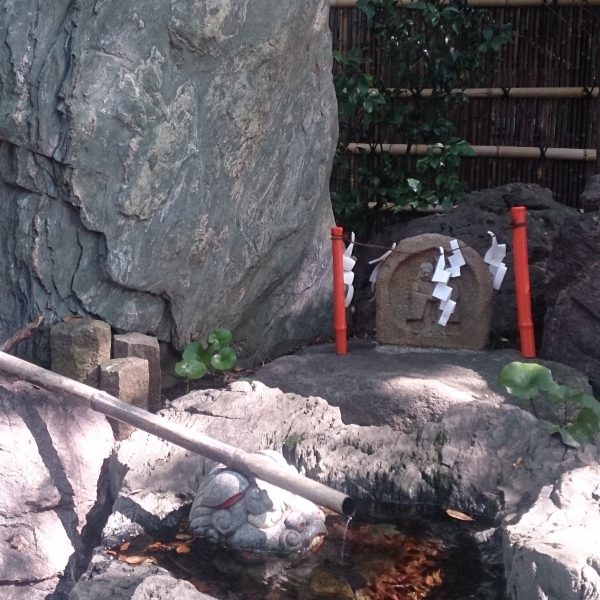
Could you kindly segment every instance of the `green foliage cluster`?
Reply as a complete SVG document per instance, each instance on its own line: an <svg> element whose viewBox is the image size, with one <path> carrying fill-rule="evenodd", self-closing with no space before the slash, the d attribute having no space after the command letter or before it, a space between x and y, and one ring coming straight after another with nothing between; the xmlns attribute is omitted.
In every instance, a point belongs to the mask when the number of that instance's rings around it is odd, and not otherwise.
<svg viewBox="0 0 600 600"><path fill-rule="evenodd" d="M537 416L540 402L548 403L557 409L556 413L562 412L563 417L560 423L549 423L549 432L553 434L559 434L564 444L571 447L576 447L593 441L595 437L600 431L600 403L592 396L570 386L558 384L553 378L550 369L536 363L528 363L512 362L504 367L499 376L499 380L507 389L510 393L520 400L529 402L532 413ZM570 416L569 412L574 412L574 417Z"/></svg>
<svg viewBox="0 0 600 600"><path fill-rule="evenodd" d="M232 339L232 334L229 330L222 328L217 328L210 334L206 343L195 341L190 342L185 348L182 355L182 360L175 364L175 374L188 380L198 379L202 377L211 369L223 371L233 368L237 360L236 354L230 346Z"/></svg>
<svg viewBox="0 0 600 600"><path fill-rule="evenodd" d="M470 8L465 0L420 0L398 9L395 0L358 0L357 6L365 14L379 63L397 65L392 87L372 75L372 58L367 57L364 49L352 49L346 53L336 52L334 58L338 65L335 83L340 119L340 143L336 156L337 189L331 195L338 221L355 229L369 207L392 206L396 208L411 207L452 206L464 192L464 185L459 181L458 170L462 157L472 155L473 151L466 141L456 137L456 126L445 117L456 103L465 101L465 96L452 90L463 89L477 80L489 56L497 53L511 38L511 25L495 25L488 11ZM393 141L410 144L423 143L428 145L427 154L418 160L383 153L377 160L364 156L352 157L346 145L354 141L370 143L370 155L384 144ZM433 89L430 96L421 96L419 91L426 88ZM412 99L405 98L408 90L415 95Z"/></svg>

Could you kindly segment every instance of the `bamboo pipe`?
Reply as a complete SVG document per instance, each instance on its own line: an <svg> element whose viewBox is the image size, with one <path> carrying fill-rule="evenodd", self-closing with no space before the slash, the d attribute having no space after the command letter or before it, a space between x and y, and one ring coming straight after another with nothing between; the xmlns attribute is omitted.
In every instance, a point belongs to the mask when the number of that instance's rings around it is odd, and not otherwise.
<svg viewBox="0 0 600 600"><path fill-rule="evenodd" d="M544 6L547 4L547 0L467 0L468 5L474 7L533 7ZM565 6L595 6L600 5L600 0L552 0L552 5ZM356 6L356 0L330 0L330 8L350 8ZM408 6L416 0L397 0L398 6ZM445 4L447 1L442 0Z"/></svg>
<svg viewBox="0 0 600 600"><path fill-rule="evenodd" d="M355 508L353 499L342 493L298 474L294 474L274 464L270 461L186 428L117 399L109 394L42 368L0 351L0 370L37 384L49 390L70 394L83 404L91 409L147 432L214 461L222 463L228 467L259 478L267 482L310 500L316 504L330 509L338 513L350 516L354 513Z"/></svg>
<svg viewBox="0 0 600 600"><path fill-rule="evenodd" d="M550 99L555 98L583 98L592 97L597 98L600 94L600 88L598 86L590 88L580 87L522 87L500 88L453 88L450 93L455 94L461 93L468 97L477 99L506 97L517 98L546 98ZM431 97L434 89L426 88L418 91L407 89L401 89L398 94L398 98L410 98L418 95L420 97ZM371 94L377 94L377 90L372 87ZM394 91L394 88L389 88L390 91Z"/></svg>
<svg viewBox="0 0 600 600"><path fill-rule="evenodd" d="M529 159L576 160L590 162L596 161L596 149L549 148L510 146L472 146L475 157L512 158ZM393 155L404 155L408 154L417 156L426 154L429 146L425 144L415 144L411 145L403 144L377 144L374 149L375 154L389 153ZM347 149L353 153L365 153L369 154L373 152L371 145L366 143L349 143Z"/></svg>
<svg viewBox="0 0 600 600"><path fill-rule="evenodd" d="M343 266L343 254L344 250L343 241L343 227L335 226L331 228L332 250L333 288L333 308L334 312L333 319L333 326L334 330L336 355L347 355L347 330L344 293Z"/></svg>

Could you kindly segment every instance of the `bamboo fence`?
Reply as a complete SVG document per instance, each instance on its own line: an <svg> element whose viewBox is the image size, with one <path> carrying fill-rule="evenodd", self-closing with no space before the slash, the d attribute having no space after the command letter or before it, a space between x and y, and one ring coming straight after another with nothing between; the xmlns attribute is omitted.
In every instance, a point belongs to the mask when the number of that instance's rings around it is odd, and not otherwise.
<svg viewBox="0 0 600 600"><path fill-rule="evenodd" d="M470 102L458 103L447 115L457 126L459 136L475 147L476 156L462 160L461 175L469 190L483 189L516 181L539 184L552 189L559 202L576 207L586 179L600 167L597 149L600 144L600 49L597 32L600 26L600 0L561 0L549 2L533 0L468 0L471 5L480 6L485 2L496 22L513 24L513 43L505 48L496 64L490 63L481 71L479 79L463 91ZM402 82L397 79L398 66L384 60L367 28L365 15L348 0L331 1L330 21L334 49L346 52L353 48L366 48L372 74L390 88L403 89ZM365 143L372 149L377 144L389 145L397 151L413 140L394 139L388 132L377 130L371 139L355 139L342 128L339 141L346 144ZM359 153L353 159L354 168L380 159L381 152ZM406 90L402 92L408 102L431 97L431 90ZM333 172L332 189L339 185L339 175ZM428 140L414 140L413 148ZM412 150L406 160L411 161L417 150Z"/></svg>

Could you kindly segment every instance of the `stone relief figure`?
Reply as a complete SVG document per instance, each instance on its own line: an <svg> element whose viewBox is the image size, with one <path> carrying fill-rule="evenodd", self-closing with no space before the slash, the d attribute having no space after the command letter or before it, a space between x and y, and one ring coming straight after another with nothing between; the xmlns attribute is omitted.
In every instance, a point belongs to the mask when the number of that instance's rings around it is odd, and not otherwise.
<svg viewBox="0 0 600 600"><path fill-rule="evenodd" d="M431 296L435 285L431 280L434 269L432 262L425 261L420 264L417 271L417 278L411 286L410 300L407 321L420 321L427 324L437 321L437 300Z"/></svg>

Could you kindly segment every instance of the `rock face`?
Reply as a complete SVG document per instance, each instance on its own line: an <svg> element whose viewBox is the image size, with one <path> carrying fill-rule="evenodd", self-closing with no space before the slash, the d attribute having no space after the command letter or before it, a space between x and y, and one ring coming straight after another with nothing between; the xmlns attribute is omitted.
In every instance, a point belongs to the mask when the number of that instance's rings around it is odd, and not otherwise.
<svg viewBox="0 0 600 600"><path fill-rule="evenodd" d="M532 309L538 341L541 337L544 316L546 307L545 298L546 271L549 257L561 224L568 217L574 215L576 211L553 201L551 191L532 184L509 184L504 186L468 194L458 206L443 214L423 217L389 227L369 241L389 248L393 242L425 233L434 233L459 238L483 256L490 245L489 230L495 233L499 243L507 243L507 255L505 261L508 271L501 288L493 293L492 336L497 341L505 338L514 344L517 339L517 329L510 215L510 206L527 206L527 226L532 302ZM362 279L362 287L357 264L356 319L357 332L372 330L374 322L374 305L368 302L368 272ZM360 256L359 264L364 264L382 254L382 249L370 249Z"/></svg>
<svg viewBox="0 0 600 600"><path fill-rule="evenodd" d="M256 357L322 333L325 328L331 275L327 232L333 220L328 195L328 178L337 135L336 101L332 83L327 1L299 0L294 2L186 0L141 0L133 4L107 0L77 3L65 0L37 5L23 0L6 0L0 27L3 43L0 54L0 285L5 292L0 296L0 339L41 313L49 324L66 314L95 315L121 331L139 331L182 346L193 334L203 338L218 325L230 327L245 355ZM40 346L39 355L47 359L47 347Z"/></svg>
<svg viewBox="0 0 600 600"><path fill-rule="evenodd" d="M69 596L69 600L216 600L211 596L198 592L191 583L179 580L169 574L166 570L159 567L142 565L134 567L114 561L97 559L93 564L90 570L75 586Z"/></svg>
<svg viewBox="0 0 600 600"><path fill-rule="evenodd" d="M58 588L69 588L85 566L85 541L100 525L95 521L98 515L98 484L103 463L112 450L112 432L104 417L87 409L59 403L56 396L22 382L14 382L1 378L0 383L0 436L2 447L0 454L0 526L2 530L0 557L2 576L0 595L4 600L39 600L47 598Z"/></svg>
<svg viewBox="0 0 600 600"><path fill-rule="evenodd" d="M596 393L600 393L600 349L597 342L600 335L600 321L597 308L600 304L600 264L596 258L600 250L600 221L596 214L575 216L565 221L554 246L548 265L548 284L546 288L546 302L549 307L545 317L544 334L540 355L575 367L588 375Z"/></svg>
<svg viewBox="0 0 600 600"><path fill-rule="evenodd" d="M591 600L600 597L600 553L596 534L600 529L600 467L596 466L574 470L565 474L553 485L544 486L534 505L515 523L505 529L504 551L507 579L507 587L511 600L528 600L532 598L543 598L549 600Z"/></svg>

